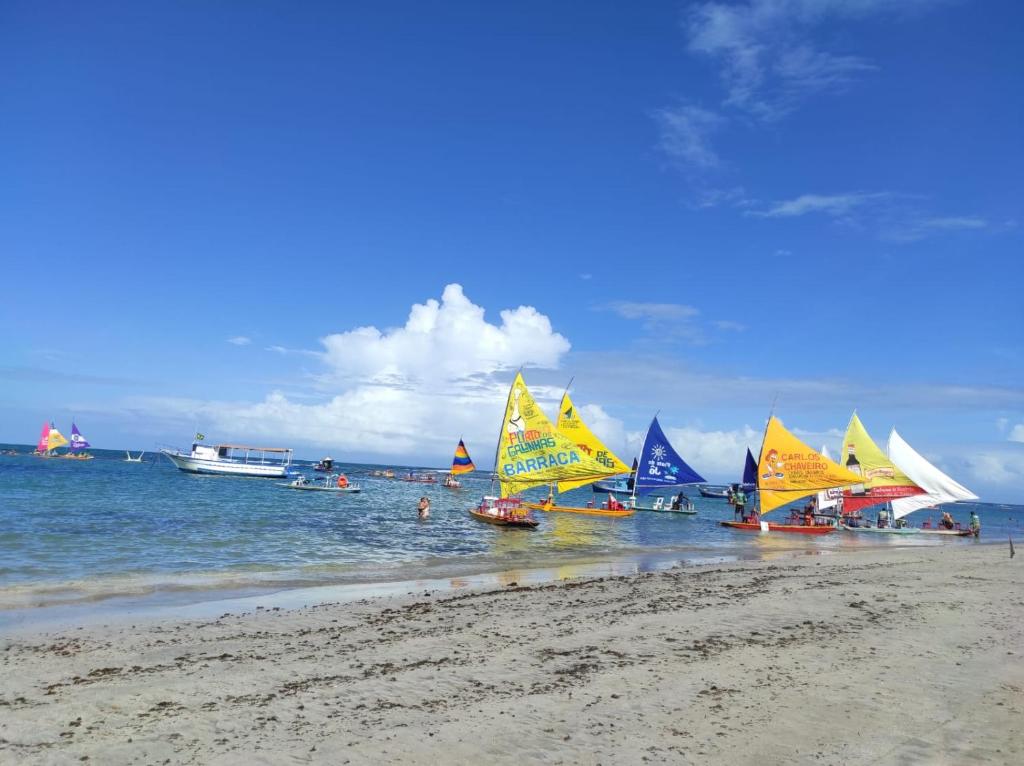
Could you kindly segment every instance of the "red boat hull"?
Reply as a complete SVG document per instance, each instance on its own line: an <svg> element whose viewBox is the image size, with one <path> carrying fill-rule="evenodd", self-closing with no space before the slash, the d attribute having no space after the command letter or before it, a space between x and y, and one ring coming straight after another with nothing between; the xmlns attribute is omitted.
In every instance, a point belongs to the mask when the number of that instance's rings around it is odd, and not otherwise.
<svg viewBox="0 0 1024 766"><path fill-rule="evenodd" d="M821 535L834 532L836 528L831 526L819 525L809 526L799 525L779 524L768 522L768 530L772 532L780 532L813 535ZM724 526L743 531L747 531L758 532L762 531L760 523L727 521L723 521L719 523Z"/></svg>

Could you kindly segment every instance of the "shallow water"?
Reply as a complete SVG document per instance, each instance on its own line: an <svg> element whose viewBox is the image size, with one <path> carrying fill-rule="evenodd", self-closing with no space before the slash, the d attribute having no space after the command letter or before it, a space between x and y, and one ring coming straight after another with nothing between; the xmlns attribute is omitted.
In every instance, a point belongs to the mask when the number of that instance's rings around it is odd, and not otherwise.
<svg viewBox="0 0 1024 766"><path fill-rule="evenodd" d="M463 490L370 477L371 466L341 464L337 467L363 486L362 494L303 493L281 488L275 480L196 476L180 472L162 456L148 455L142 464L124 462L124 453L99 450L95 460L84 462L0 455L0 609L83 602L160 593L198 594L219 591L245 594L316 585L400 581L628 558L638 561L653 557L763 556L785 551L824 550L862 546L969 545L978 541L836 533L809 540L797 535L764 535L733 531L717 524L732 515L725 501L695 497L697 517L642 512L622 520L563 514L538 514L542 525L535 531L499 529L473 520L466 512L489 488L486 478L465 477ZM959 504L952 511L964 523L973 507L984 524L982 541L1005 541L1008 533L1024 533L1024 507ZM432 499L432 517L424 523L416 518L416 502L424 494ZM562 496L561 503L582 505L595 496L586 488ZM922 511L910 517L916 523L938 513Z"/></svg>

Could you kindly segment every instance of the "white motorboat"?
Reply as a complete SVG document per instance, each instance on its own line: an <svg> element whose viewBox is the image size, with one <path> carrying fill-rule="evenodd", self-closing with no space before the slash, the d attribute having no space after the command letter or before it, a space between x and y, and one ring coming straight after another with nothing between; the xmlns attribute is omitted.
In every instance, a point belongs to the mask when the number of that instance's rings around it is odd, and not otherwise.
<svg viewBox="0 0 1024 766"><path fill-rule="evenodd" d="M291 463L293 450L288 448L275 448L228 444L212 446L193 443L190 454L178 450L164 449L160 451L181 470L192 473L270 478L286 478Z"/></svg>

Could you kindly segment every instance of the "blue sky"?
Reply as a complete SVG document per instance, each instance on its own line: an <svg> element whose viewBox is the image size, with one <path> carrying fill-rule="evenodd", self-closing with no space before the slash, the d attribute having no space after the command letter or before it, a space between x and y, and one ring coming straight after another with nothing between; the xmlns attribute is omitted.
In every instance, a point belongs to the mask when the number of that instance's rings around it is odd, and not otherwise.
<svg viewBox="0 0 1024 766"><path fill-rule="evenodd" d="M43 419L77 419L94 444L107 447L184 443L196 426L214 438L269 440L349 458L441 463L461 433L487 464L511 369L525 363L527 380L553 399L572 375L574 397L617 450L630 451L654 411L697 469L722 480L740 471L745 443L756 442L773 399L785 423L835 447L854 406L880 444L894 423L913 445L988 499L1024 501L1024 375L1020 199L1023 53L1017 38L1024 10L1010 2L856 0L750 0L730 3L379 3L363 8L333 3L5 3L0 10L0 246L4 275L0 319L0 440L32 442Z"/></svg>

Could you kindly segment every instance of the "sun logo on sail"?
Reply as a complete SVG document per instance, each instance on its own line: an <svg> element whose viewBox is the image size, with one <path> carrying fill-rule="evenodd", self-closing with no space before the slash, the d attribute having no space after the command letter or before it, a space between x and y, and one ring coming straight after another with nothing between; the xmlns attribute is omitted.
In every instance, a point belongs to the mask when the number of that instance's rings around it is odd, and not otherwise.
<svg viewBox="0 0 1024 766"><path fill-rule="evenodd" d="M652 456L659 460L664 459L667 454L666 448L662 445L658 444L653 447L651 451Z"/></svg>

